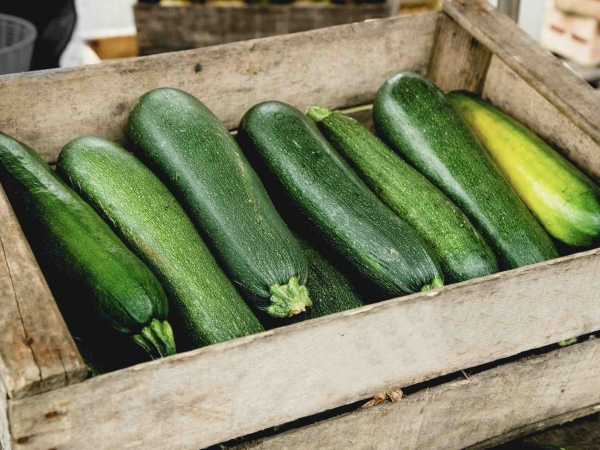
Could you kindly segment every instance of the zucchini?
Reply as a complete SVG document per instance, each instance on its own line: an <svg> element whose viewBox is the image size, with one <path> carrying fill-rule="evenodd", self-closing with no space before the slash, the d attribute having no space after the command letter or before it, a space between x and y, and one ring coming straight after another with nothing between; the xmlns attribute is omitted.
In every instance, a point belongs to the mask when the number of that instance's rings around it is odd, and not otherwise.
<svg viewBox="0 0 600 450"><path fill-rule="evenodd" d="M185 333L196 347L208 345L263 331L262 326L222 271L181 206L159 179L135 157L117 144L97 137L83 137L66 144L59 157L57 171L105 220L128 246L154 273L165 289L173 310L177 311L178 319Z"/></svg>
<svg viewBox="0 0 600 450"><path fill-rule="evenodd" d="M283 103L273 101L256 105L245 114L240 125L238 137L243 149L260 165L274 187L273 192L282 192L287 198L287 208L296 208L313 228L315 232L357 271L379 289L383 295L396 296L434 288L443 285L443 277L436 261L429 253L425 244L416 232L390 210L374 195L335 151L317 129L314 123L296 109Z"/></svg>
<svg viewBox="0 0 600 450"><path fill-rule="evenodd" d="M552 241L516 194L505 181L441 90L422 76L410 72L393 76L378 91L373 109L374 121L378 133L383 140L451 199L469 218L495 252L501 269L509 269L536 263L557 257L557 252Z"/></svg>
<svg viewBox="0 0 600 450"><path fill-rule="evenodd" d="M301 312L312 305L306 287L308 264L300 247L273 205L260 180L240 150L233 137L208 108L194 97L180 90L164 88L151 91L141 97L129 116L128 127L130 139L184 206L197 227L201 230L233 282L256 308L276 317L287 317Z"/></svg>
<svg viewBox="0 0 600 450"><path fill-rule="evenodd" d="M600 239L600 191L596 185L573 165L548 145L529 129L495 107L470 93L462 92L451 92L446 96L477 137L501 173L549 234L556 239L572 247L588 247L599 244Z"/></svg>
<svg viewBox="0 0 600 450"><path fill-rule="evenodd" d="M446 281L458 282L498 272L496 259L492 251L464 214L440 191L421 174L406 163L363 125L346 115L316 106L311 106L308 111L308 116L316 122L318 127L328 140L357 172L363 180L384 203L416 230L428 244L437 257L443 270Z"/></svg>
<svg viewBox="0 0 600 450"><path fill-rule="evenodd" d="M97 214L74 191L70 189L34 151L24 144L0 132L0 181L3 186L36 256L48 273L55 275L53 280L59 287L69 291L71 298L60 298L64 310L86 311L75 315L75 319L82 320L93 314L97 315L114 329L130 336L153 357L175 354L175 344L171 328L166 319L168 312L168 301L161 285L152 273L119 239ZM86 301L90 309L81 309Z"/></svg>
<svg viewBox="0 0 600 450"><path fill-rule="evenodd" d="M303 313L293 317L292 320L302 320L311 319L363 306L361 296L352 284L346 275L336 268L334 264L330 261L320 252L306 241L296 235L297 238L307 258L309 266L309 273L307 287L311 294L311 298L313 302L313 307Z"/></svg>

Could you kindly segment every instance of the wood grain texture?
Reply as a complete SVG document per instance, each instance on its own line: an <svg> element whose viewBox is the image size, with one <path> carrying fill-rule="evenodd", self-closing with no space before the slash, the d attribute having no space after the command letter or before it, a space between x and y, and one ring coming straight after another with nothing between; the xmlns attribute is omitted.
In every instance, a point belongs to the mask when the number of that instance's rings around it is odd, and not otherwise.
<svg viewBox="0 0 600 450"><path fill-rule="evenodd" d="M154 88L168 86L186 90L204 102L228 128L236 128L242 116L249 108L262 101L277 100L287 102L303 110L315 103L337 108L363 104L372 100L381 84L394 74L407 70L424 73L428 67L438 12L379 20L208 48L105 63L93 66L0 77L0 130L28 144L50 162L55 161L60 150L70 140L83 135L95 135L122 142L127 117L132 106L143 93Z"/></svg>
<svg viewBox="0 0 600 450"><path fill-rule="evenodd" d="M405 386L600 329L600 249L585 253L376 304L190 352L105 375L66 388L11 402L11 429L13 437L26 442L19 449L81 449L92 440L96 450L120 448L171 449L197 449L366 398L392 387ZM49 412L53 415L53 421L43 420ZM502 420L489 420L498 427Z"/></svg>
<svg viewBox="0 0 600 450"><path fill-rule="evenodd" d="M462 89L477 93L481 92L492 53L483 46L467 31L447 16L443 15L438 22L433 53L428 72L428 78L437 84L442 90L446 91Z"/></svg>
<svg viewBox="0 0 600 450"><path fill-rule="evenodd" d="M550 426L555 423L551 418L558 417L564 420L564 414L591 412L600 406L600 392L597 381L600 374L600 341L595 340L552 352L538 357L501 366L462 380L445 384L404 398L398 404L389 403L358 411L272 437L259 442L238 446L235 450L302 450L307 448L323 450L421 450L452 450L486 448L476 445L497 436L516 437L515 430L523 431L532 425Z"/></svg>
<svg viewBox="0 0 600 450"><path fill-rule="evenodd" d="M398 0L393 0L387 3L338 5L329 3L253 4L231 1L202 4L171 5L139 3L134 6L134 14L140 51L140 55L145 55L198 48L259 38L299 32L368 20L395 16L399 8Z"/></svg>
<svg viewBox="0 0 600 450"><path fill-rule="evenodd" d="M518 438L531 435L553 427L569 423L573 421L596 413L600 411L600 404L596 404L554 417L550 417L535 423L513 430L508 433L498 436L469 447L463 450L486 450ZM553 432L549 429L548 433ZM563 429L565 433L568 431ZM558 431L556 429L552 431ZM568 446L573 450L572 447Z"/></svg>
<svg viewBox="0 0 600 450"><path fill-rule="evenodd" d="M20 398L60 387L83 380L87 373L87 369L77 351L73 341L15 216L4 192L0 186L0 279L0 376L10 398Z"/></svg>
<svg viewBox="0 0 600 450"><path fill-rule="evenodd" d="M501 14L485 0L446 0L443 5L443 10L475 38L503 61L565 116L592 138L595 142L600 143L600 98L588 84L567 68L549 52L543 49L508 17Z"/></svg>
<svg viewBox="0 0 600 450"><path fill-rule="evenodd" d="M0 450L11 450L12 447L9 429L8 412L8 399L6 391L3 384L0 379Z"/></svg>
<svg viewBox="0 0 600 450"><path fill-rule="evenodd" d="M500 59L495 56L492 59L483 91L483 96L507 113L529 127L547 142L555 147L566 157L597 182L600 182L600 146L588 135L567 118L561 112ZM592 95L600 96L592 91Z"/></svg>

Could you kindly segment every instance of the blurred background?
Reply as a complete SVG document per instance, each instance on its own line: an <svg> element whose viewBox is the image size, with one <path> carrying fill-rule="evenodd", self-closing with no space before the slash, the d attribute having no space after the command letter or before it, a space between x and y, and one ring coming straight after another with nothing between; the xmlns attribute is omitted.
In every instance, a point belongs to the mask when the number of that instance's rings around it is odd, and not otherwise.
<svg viewBox="0 0 600 450"><path fill-rule="evenodd" d="M94 64L104 60L175 51L306 30L372 19L439 9L441 0L206 0L202 1L162 0L21 0L17 2L0 2L0 14L7 14L25 19L31 24L4 16L0 17L0 73ZM490 0L490 2L517 20L522 29L548 49L558 55L576 72L597 88L600 77L600 0Z"/></svg>

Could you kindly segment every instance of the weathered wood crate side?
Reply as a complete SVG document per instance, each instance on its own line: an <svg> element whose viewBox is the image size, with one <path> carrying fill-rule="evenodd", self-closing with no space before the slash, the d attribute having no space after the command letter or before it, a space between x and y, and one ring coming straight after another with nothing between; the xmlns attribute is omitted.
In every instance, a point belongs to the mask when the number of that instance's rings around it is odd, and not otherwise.
<svg viewBox="0 0 600 450"><path fill-rule="evenodd" d="M287 36L219 47L78 68L0 77L0 130L31 145L49 162L55 161L60 150L70 139L87 134L123 141L126 118L133 103L146 91L161 86L179 87L200 96L229 128L235 128L244 112L256 103L274 98L292 103L302 109L320 100L337 107L362 103L372 98L380 84L388 77L402 70L425 72L431 51L438 13L420 15L410 20L405 18L351 25L301 34L292 39ZM0 377L12 399L34 394L84 379L86 371L4 193L0 187L0 242L3 250L0 254L0 324L3 331L0 337ZM367 54L367 47L384 56L365 62L360 55ZM345 67L356 67L351 75Z"/></svg>
<svg viewBox="0 0 600 450"><path fill-rule="evenodd" d="M259 102L275 99L289 103L304 111L312 103L321 103L335 109L371 102L383 81L401 71L426 72L432 49L436 23L440 13L434 12L348 25L277 37L182 52L111 62L78 68L0 77L0 130L28 144L50 162L55 161L60 150L70 140L83 135L94 135L123 142L125 135L125 125L130 109L140 96L149 90L159 87L172 87L184 89L202 100L229 129L236 128L245 111Z"/></svg>
<svg viewBox="0 0 600 450"><path fill-rule="evenodd" d="M483 449L531 432L588 415L600 410L600 392L597 381L600 374L600 339L591 341L499 367L405 397L397 404L388 403L361 410L301 428L259 441L238 446L234 450L302 450L306 449L335 450L342 448L348 450L394 450L417 449L440 450Z"/></svg>
<svg viewBox="0 0 600 450"><path fill-rule="evenodd" d="M600 143L600 96L582 79L565 67L563 63L538 45L522 30L517 27L508 17L498 13L489 3L478 0L446 0L443 6L444 11L477 41L484 46L534 90L548 101L559 113L563 115L596 143ZM578 154L573 153L576 163Z"/></svg>
<svg viewBox="0 0 600 450"><path fill-rule="evenodd" d="M119 448L200 448L366 398L388 387L405 386L600 329L600 249L374 305L156 361L24 399L8 401L11 439L21 449L82 449L92 441L97 450ZM363 23L288 36L226 46L115 63L64 72L5 78L0 102L14 109L29 101L33 90L45 100L46 108L24 108L12 118L0 107L0 130L5 123L16 137L42 145L45 136L53 139L42 153L50 162L70 137L86 133L122 140L126 114L135 98L148 89L173 82L204 100L231 129L247 108L259 101L276 98L303 108L314 101L335 108L369 102L384 79L402 70L426 71L428 67L443 67L443 60L461 63L448 65L444 88L465 87L492 93L495 66L505 67L547 103L540 102L553 119L565 121L597 147L597 120L569 107L568 95L589 114L595 105L582 86L565 74L562 66L549 65L547 71L523 67L529 57L537 65L549 54L514 47L517 54L502 54L502 42L487 36L498 32L506 38L517 33L515 25L499 18L482 3L466 0L446 2L448 15L467 24L481 16L491 29L438 29L437 34L451 36L452 45L432 49L438 13ZM557 93L542 75L561 78L564 84ZM583 147L568 145L566 150L576 163ZM95 77L86 94L78 92L78 85ZM473 53L453 58L446 53L456 48ZM594 171L599 165L592 152L585 162ZM524 100L513 98L506 104L519 110ZM404 44L417 41L418 52L398 44L397 38ZM457 27L453 21L442 19L440 26ZM399 25L420 31L409 35Z"/></svg>
<svg viewBox="0 0 600 450"><path fill-rule="evenodd" d="M581 254L381 303L205 348L123 370L68 387L9 403L12 438L23 442L18 449L46 450L50 448L81 449L93 438L97 450L122 447L153 449L167 448L197 449L367 398L387 388L409 385L600 329L600 249Z"/></svg>
<svg viewBox="0 0 600 450"><path fill-rule="evenodd" d="M134 7L134 13L140 54L144 55L192 49L278 35L293 33L393 16L397 15L399 8L399 0L390 0L386 3L337 5L329 3L302 2L289 4L250 4L228 1L203 4L192 4L178 5L138 3Z"/></svg>
<svg viewBox="0 0 600 450"><path fill-rule="evenodd" d="M83 380L87 374L87 370L78 352L26 239L7 199L4 192L0 186L0 261L0 384L3 384L8 396L18 398L57 388Z"/></svg>

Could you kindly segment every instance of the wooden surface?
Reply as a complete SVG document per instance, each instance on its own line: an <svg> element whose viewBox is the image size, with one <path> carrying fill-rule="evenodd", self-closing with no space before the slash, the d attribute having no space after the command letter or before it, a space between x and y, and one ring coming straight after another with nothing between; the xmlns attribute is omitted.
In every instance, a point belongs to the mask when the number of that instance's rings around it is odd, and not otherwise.
<svg viewBox="0 0 600 450"><path fill-rule="evenodd" d="M434 48L427 76L444 91L460 89L480 93L490 61L491 53L452 19L444 15L438 22Z"/></svg>
<svg viewBox="0 0 600 450"><path fill-rule="evenodd" d="M139 54L136 36L134 35L124 35L122 36L115 36L88 40L87 43L98 56L101 60L135 57Z"/></svg>
<svg viewBox="0 0 600 450"><path fill-rule="evenodd" d="M274 99L290 103L304 111L310 104L317 103L336 108L358 105L372 101L380 85L388 78L401 71L425 72L429 62L438 12L366 22L296 34L177 53L104 63L99 65L54 71L0 77L0 130L32 146L48 161L55 161L59 151L70 140L83 135L95 135L123 142L126 119L133 104L143 93L154 88L168 86L184 89L202 100L230 129L236 127L244 113L257 103Z"/></svg>
<svg viewBox="0 0 600 450"><path fill-rule="evenodd" d="M550 428L562 425L567 424L578 419L586 418L600 411L600 404L594 405L575 410L571 412L557 416L548 418L514 430L506 434L494 437L478 444L469 447L464 450L485 450L489 449L494 450L514 450L513 442L509 442L515 439L525 437L534 433L545 432L550 433ZM569 445L567 450L577 450L577 448ZM543 440L535 443L552 443L547 440ZM599 446L595 446L588 450L598 450ZM500 444L500 447L495 447Z"/></svg>
<svg viewBox="0 0 600 450"><path fill-rule="evenodd" d="M594 18L600 21L600 2L597 0L555 0L555 6L556 8L568 13L572 13Z"/></svg>
<svg viewBox="0 0 600 450"><path fill-rule="evenodd" d="M529 127L549 143L557 148L582 170L598 182L600 182L600 146L588 135L570 121L554 106L521 78L501 60L494 55L489 69L483 93L486 98L512 116ZM591 95L600 98L598 94L591 90Z"/></svg>
<svg viewBox="0 0 600 450"><path fill-rule="evenodd" d="M534 358L501 366L458 381L452 382L405 397L398 404L387 403L358 411L272 437L259 442L238 446L235 450L303 450L307 448L323 450L421 450L453 450L486 448L496 436L514 436L516 431L523 432L535 424L553 425L552 417L564 420L567 413L571 419L600 407L600 391L597 386L600 375L600 340L594 340L559 350ZM486 441L485 446L476 445Z"/></svg>
<svg viewBox="0 0 600 450"><path fill-rule="evenodd" d="M553 8L547 8L544 14L543 23L540 39L540 45L554 53L585 66L594 67L600 64L600 28L598 24L598 19L570 14Z"/></svg>
<svg viewBox="0 0 600 450"><path fill-rule="evenodd" d="M563 114L578 126L596 142L600 144L600 98L589 85L564 66L558 59L542 48L522 30L515 26L511 19L501 14L485 0L445 0L443 10L454 19L478 40L503 61Z"/></svg>
<svg viewBox="0 0 600 450"><path fill-rule="evenodd" d="M87 369L80 357L53 298L2 188L0 187L0 277L0 378L11 398L19 398L64 386L84 379L87 373Z"/></svg>
<svg viewBox="0 0 600 450"><path fill-rule="evenodd" d="M498 446L491 447L490 450L515 450L518 445L523 446L523 444L549 444L554 445L571 450L596 450L600 449L600 410L600 406L597 406L577 411L578 415L567 415L559 416L556 421L547 427L549 421L541 421L543 428L529 427L528 432L526 436L520 436L516 439ZM587 409L588 413L582 417L580 413L585 413Z"/></svg>
<svg viewBox="0 0 600 450"><path fill-rule="evenodd" d="M328 2L318 3L264 4L249 4L229 1L217 3L172 5L137 3L134 7L134 11L140 54L145 55L198 48L265 37L299 32L397 15L399 7L398 0L392 0L388 3L335 5Z"/></svg>
<svg viewBox="0 0 600 450"><path fill-rule="evenodd" d="M600 249L589 252L377 304L217 345L123 370L68 387L12 402L10 409L13 438L25 442L18 449L81 449L92 440L96 450L123 448L165 449L197 449L366 398L392 387L405 386L600 329ZM504 421L491 418L491 425L497 426ZM50 412L54 420L43 420Z"/></svg>
<svg viewBox="0 0 600 450"><path fill-rule="evenodd" d="M0 450L11 450L10 434L9 430L8 413L8 400L6 391L3 384L0 379Z"/></svg>

